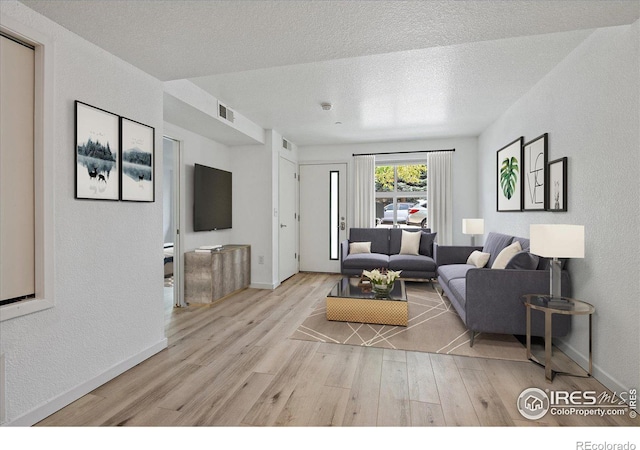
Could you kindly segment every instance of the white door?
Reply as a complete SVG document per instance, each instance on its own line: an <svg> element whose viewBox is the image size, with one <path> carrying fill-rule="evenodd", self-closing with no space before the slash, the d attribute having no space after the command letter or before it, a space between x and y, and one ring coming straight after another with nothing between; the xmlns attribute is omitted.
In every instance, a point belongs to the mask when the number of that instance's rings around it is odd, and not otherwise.
<svg viewBox="0 0 640 450"><path fill-rule="evenodd" d="M296 202L298 183L296 165L292 162L280 157L279 166L279 265L279 280L283 281L298 272L297 243L297 226L298 224Z"/></svg>
<svg viewBox="0 0 640 450"><path fill-rule="evenodd" d="M300 271L336 273L340 273L340 242L347 238L347 221L346 216L347 204L347 167L345 163L319 164L300 165Z"/></svg>

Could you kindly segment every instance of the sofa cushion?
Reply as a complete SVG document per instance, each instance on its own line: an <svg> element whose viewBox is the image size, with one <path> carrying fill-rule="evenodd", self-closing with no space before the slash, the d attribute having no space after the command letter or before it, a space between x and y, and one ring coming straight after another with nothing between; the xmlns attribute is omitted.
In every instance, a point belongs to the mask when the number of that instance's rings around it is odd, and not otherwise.
<svg viewBox="0 0 640 450"><path fill-rule="evenodd" d="M514 237L494 232L490 232L488 235L483 248L483 253L489 253L490 257L488 263L488 267L492 267L495 260L501 251L509 245L510 245Z"/></svg>
<svg viewBox="0 0 640 450"><path fill-rule="evenodd" d="M523 250L523 251L516 253L506 265L505 269L535 270L536 270L539 262L539 256L532 254L527 250Z"/></svg>
<svg viewBox="0 0 640 450"><path fill-rule="evenodd" d="M389 255L394 255L400 254L400 251L402 243L402 236L403 232L417 233L421 233L423 229L409 229L411 228L405 229L394 228L390 229L387 229L389 233Z"/></svg>
<svg viewBox="0 0 640 450"><path fill-rule="evenodd" d="M512 243L517 241L521 244L521 248L522 250L526 250L528 251L530 247L530 240L525 238L517 237L513 237Z"/></svg>
<svg viewBox="0 0 640 450"><path fill-rule="evenodd" d="M453 280L461 278L463 279L466 277L467 271L473 268L477 268L473 265L465 264L453 264L449 265L438 266L438 274L447 285Z"/></svg>
<svg viewBox="0 0 640 450"><path fill-rule="evenodd" d="M466 302L466 278L458 278L453 280L449 284L449 288L454 295L455 295L458 302L463 308L465 308Z"/></svg>
<svg viewBox="0 0 640 450"><path fill-rule="evenodd" d="M419 251L421 236L422 233L413 232L409 232L405 230L402 230L401 248L399 254L404 255L419 255Z"/></svg>
<svg viewBox="0 0 640 450"><path fill-rule="evenodd" d="M549 271L552 260L552 258L540 257L539 256L539 261L538 263L537 270L540 270ZM565 270L568 259L564 258L559 258L561 270Z"/></svg>
<svg viewBox="0 0 640 450"><path fill-rule="evenodd" d="M433 257L433 246L437 233L427 232L423 230L421 234L420 245L419 253L424 256Z"/></svg>
<svg viewBox="0 0 640 450"><path fill-rule="evenodd" d="M508 263L514 255L522 250L520 242L516 241L511 244L503 249L498 255L494 261L493 265L490 267L493 269L504 269Z"/></svg>
<svg viewBox="0 0 640 450"><path fill-rule="evenodd" d="M484 253L477 250L474 250L471 254L467 260L467 264L472 265L478 268L482 268L485 267L489 259L490 255L489 253Z"/></svg>
<svg viewBox="0 0 640 450"><path fill-rule="evenodd" d="M387 255L389 254L389 229L383 228L351 228L349 240L351 242L371 242L371 252Z"/></svg>
<svg viewBox="0 0 640 450"><path fill-rule="evenodd" d="M419 272L436 272L436 266L435 262L432 258L420 255L391 255L389 258L389 270L397 270Z"/></svg>
<svg viewBox="0 0 640 450"><path fill-rule="evenodd" d="M357 269L372 270L376 268L388 268L389 260L389 256L376 253L371 253L367 254L363 253L361 254L351 254L344 258L343 263L343 267L349 269Z"/></svg>
<svg viewBox="0 0 640 450"><path fill-rule="evenodd" d="M349 254L371 253L370 249L371 247L371 242L353 242L349 244Z"/></svg>

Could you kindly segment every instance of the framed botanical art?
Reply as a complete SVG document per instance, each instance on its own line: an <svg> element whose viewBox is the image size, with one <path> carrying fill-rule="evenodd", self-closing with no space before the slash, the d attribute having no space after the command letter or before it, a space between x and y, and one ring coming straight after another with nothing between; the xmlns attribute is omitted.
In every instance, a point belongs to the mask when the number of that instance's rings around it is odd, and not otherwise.
<svg viewBox="0 0 640 450"><path fill-rule="evenodd" d="M547 169L549 173L548 176L549 187L548 192L548 210L560 212L567 211L567 156L550 162L549 161Z"/></svg>
<svg viewBox="0 0 640 450"><path fill-rule="evenodd" d="M76 100L75 105L75 199L118 200L119 196L119 168L120 164L119 137L119 116Z"/></svg>
<svg viewBox="0 0 640 450"><path fill-rule="evenodd" d="M126 118L121 118L122 175L121 180L122 186L121 199L125 201L153 202L155 198L154 148L155 130L151 127Z"/></svg>
<svg viewBox="0 0 640 450"><path fill-rule="evenodd" d="M520 137L497 151L497 167L496 165L497 183L496 189L497 195L497 212L516 211L522 211L522 187L521 172L523 151L522 149L523 137Z"/></svg>
<svg viewBox="0 0 640 450"><path fill-rule="evenodd" d="M547 190L546 181L547 152L548 146L548 134L546 133L524 144L523 153L522 175L523 187L523 210L528 211L536 210L543 211L546 209L546 202L547 198L546 191Z"/></svg>

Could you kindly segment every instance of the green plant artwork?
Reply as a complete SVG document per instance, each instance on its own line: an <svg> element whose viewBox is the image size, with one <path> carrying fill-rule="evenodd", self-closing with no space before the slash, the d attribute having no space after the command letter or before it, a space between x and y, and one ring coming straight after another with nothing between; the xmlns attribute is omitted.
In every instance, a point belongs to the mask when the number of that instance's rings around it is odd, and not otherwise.
<svg viewBox="0 0 640 450"><path fill-rule="evenodd" d="M500 184L504 195L507 199L511 199L515 192L519 169L518 161L516 157L510 157L512 158L507 158L502 162L500 172Z"/></svg>

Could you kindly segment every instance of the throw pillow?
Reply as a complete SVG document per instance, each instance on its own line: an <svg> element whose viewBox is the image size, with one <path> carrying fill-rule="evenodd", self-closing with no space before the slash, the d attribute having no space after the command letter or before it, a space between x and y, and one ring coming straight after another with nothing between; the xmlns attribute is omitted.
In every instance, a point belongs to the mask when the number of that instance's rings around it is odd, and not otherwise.
<svg viewBox="0 0 640 450"><path fill-rule="evenodd" d="M419 255L420 241L422 233L420 232L410 232L403 230L402 235L401 243L400 254L407 255Z"/></svg>
<svg viewBox="0 0 640 450"><path fill-rule="evenodd" d="M489 259L490 255L489 253L484 253L476 250L472 252L467 261L467 264L472 265L478 268L484 268L487 263Z"/></svg>
<svg viewBox="0 0 640 450"><path fill-rule="evenodd" d="M349 244L349 254L371 253L370 249L371 245L371 242L353 242Z"/></svg>
<svg viewBox="0 0 640 450"><path fill-rule="evenodd" d="M506 265L505 269L535 270L536 270L539 262L539 256L532 254L527 250L523 250L523 251L516 253Z"/></svg>
<svg viewBox="0 0 640 450"><path fill-rule="evenodd" d="M419 249L419 253L424 256L433 257L433 244L435 240L437 233L433 233L422 231L421 236Z"/></svg>
<svg viewBox="0 0 640 450"><path fill-rule="evenodd" d="M516 241L503 249L498 255L494 261L491 267L493 269L504 269L508 263L514 255L522 250L520 242Z"/></svg>

